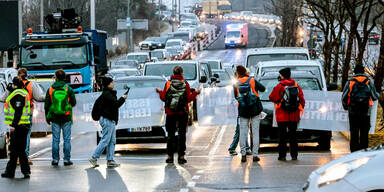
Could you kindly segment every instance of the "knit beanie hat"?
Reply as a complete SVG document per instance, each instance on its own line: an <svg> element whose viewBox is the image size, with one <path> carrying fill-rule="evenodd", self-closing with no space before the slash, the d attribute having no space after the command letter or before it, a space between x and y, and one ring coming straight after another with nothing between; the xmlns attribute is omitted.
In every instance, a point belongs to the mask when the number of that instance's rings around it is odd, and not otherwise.
<svg viewBox="0 0 384 192"><path fill-rule="evenodd" d="M289 79L290 79L291 75L291 71L290 68L286 67L288 68L284 68L279 71L279 72L284 78Z"/></svg>
<svg viewBox="0 0 384 192"><path fill-rule="evenodd" d="M107 88L109 84L113 81L113 79L109 77L104 77L103 76L102 81L103 88Z"/></svg>

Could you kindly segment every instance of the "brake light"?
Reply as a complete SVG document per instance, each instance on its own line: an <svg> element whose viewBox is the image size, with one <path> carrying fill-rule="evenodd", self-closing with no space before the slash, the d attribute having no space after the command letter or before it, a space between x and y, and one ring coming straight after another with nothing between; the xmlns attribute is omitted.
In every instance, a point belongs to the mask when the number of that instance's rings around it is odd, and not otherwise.
<svg viewBox="0 0 384 192"><path fill-rule="evenodd" d="M379 38L379 35L376 35L373 37L378 38Z"/></svg>
<svg viewBox="0 0 384 192"><path fill-rule="evenodd" d="M32 28L28 28L27 31L28 35L32 35Z"/></svg>
<svg viewBox="0 0 384 192"><path fill-rule="evenodd" d="M82 27L80 26L78 26L77 31L78 33L82 33Z"/></svg>

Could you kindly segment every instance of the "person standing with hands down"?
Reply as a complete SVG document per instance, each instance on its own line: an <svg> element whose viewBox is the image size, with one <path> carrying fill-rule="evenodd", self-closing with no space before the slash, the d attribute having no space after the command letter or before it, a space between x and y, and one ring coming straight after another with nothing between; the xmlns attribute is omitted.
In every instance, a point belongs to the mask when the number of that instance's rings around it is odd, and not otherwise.
<svg viewBox="0 0 384 192"><path fill-rule="evenodd" d="M275 115L278 126L279 134L279 143L278 147L279 151L279 155L278 160L282 161L286 161L286 154L287 148L286 144L287 130L288 128L288 135L290 146L290 154L293 160L297 160L298 152L298 145L297 141L296 132L301 113L303 111L305 104L304 95L301 88L291 77L291 72L290 68L284 68L279 71L278 81L280 82L274 88L269 96L270 100L275 103Z"/></svg>
<svg viewBox="0 0 384 192"><path fill-rule="evenodd" d="M364 67L361 65L357 65L354 69L355 76L347 82L343 90L342 99L343 108L348 111L349 116L350 132L351 137L350 142L350 151L353 152L362 149L368 148L368 134L371 126L370 121L371 106L373 105L373 101L377 100L381 96L377 92L373 82L365 73Z"/></svg>
<svg viewBox="0 0 384 192"><path fill-rule="evenodd" d="M65 82L66 76L64 70L58 69L55 73L55 80L56 80L46 93L44 109L45 109L46 120L49 125L53 124L52 125L52 160L51 165L56 166L58 165L60 158L59 152L60 136L61 130L63 134L63 138L64 166L70 166L74 162L70 161L71 155L71 138L72 116L72 109L76 104L76 100L74 92Z"/></svg>
<svg viewBox="0 0 384 192"><path fill-rule="evenodd" d="M247 69L243 66L237 66L236 69L237 78L239 82L234 88L235 97L238 101L239 122L240 130L240 145L242 158L241 159L242 162L246 162L246 147L247 149L248 132L251 125L252 129L252 133L253 145L252 151L253 155L253 161L260 161L258 156L259 144L259 130L261 115L263 108L259 96L258 91L265 92L265 87L248 74Z"/></svg>
<svg viewBox="0 0 384 192"><path fill-rule="evenodd" d="M17 165L17 159L19 159L20 163L21 170L25 178L30 178L30 169L25 151L27 139L28 129L30 128L31 118L30 120L31 112L31 104L28 92L24 89L24 85L22 81L18 76L13 79L13 90L7 98L4 106L5 124L10 125L10 134L11 140L10 149L10 159L7 165L5 172L0 176L8 178L14 178L15 174L15 170Z"/></svg>
<svg viewBox="0 0 384 192"><path fill-rule="evenodd" d="M199 93L200 95L200 90L197 90L191 93L190 87L187 81L184 80L183 75L183 69L180 65L173 68L173 74L170 79L165 85L163 90L156 88L156 92L158 92L161 100L165 102L166 124L166 129L168 133L167 142L167 152L168 156L165 163L173 163L174 159L174 153L175 133L178 129L178 163L181 164L188 163L184 156L186 148L186 134L188 118L188 113L189 103L194 100Z"/></svg>
<svg viewBox="0 0 384 192"><path fill-rule="evenodd" d="M121 165L114 161L114 154L116 142L116 126L118 122L119 113L119 109L124 103L128 96L129 88L128 86L126 93L117 100L117 92L114 88L114 83L112 78L108 77L103 77L102 80L103 91L100 97L96 101L94 105L92 112L92 116L94 120L98 120L102 128L102 136L100 141L91 158L89 162L95 167L99 166L97 160L105 149L107 150L107 167L117 167Z"/></svg>

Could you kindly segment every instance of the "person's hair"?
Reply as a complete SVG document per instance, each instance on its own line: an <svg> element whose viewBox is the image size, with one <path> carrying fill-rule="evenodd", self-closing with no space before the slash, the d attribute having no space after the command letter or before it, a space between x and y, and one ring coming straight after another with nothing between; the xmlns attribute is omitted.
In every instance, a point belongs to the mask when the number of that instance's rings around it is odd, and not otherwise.
<svg viewBox="0 0 384 192"><path fill-rule="evenodd" d="M28 75L27 70L26 68L20 68L18 71L18 75L22 80L26 80Z"/></svg>
<svg viewBox="0 0 384 192"><path fill-rule="evenodd" d="M288 67L282 69L279 71L279 75L280 74L286 79L290 79L291 77L291 69Z"/></svg>
<svg viewBox="0 0 384 192"><path fill-rule="evenodd" d="M66 74L63 69L59 69L55 72L55 76L57 80L61 81L65 81L66 75Z"/></svg>
<svg viewBox="0 0 384 192"><path fill-rule="evenodd" d="M173 70L173 74L176 75L182 75L183 73L183 68L179 65L177 66L175 66Z"/></svg>
<svg viewBox="0 0 384 192"><path fill-rule="evenodd" d="M248 76L248 74L247 69L243 66L242 65L238 65L236 68L237 77L240 78L247 76Z"/></svg>
<svg viewBox="0 0 384 192"><path fill-rule="evenodd" d="M360 65L356 65L354 69L354 73L357 74L361 74L365 73L365 69L364 66Z"/></svg>
<svg viewBox="0 0 384 192"><path fill-rule="evenodd" d="M25 86L21 78L17 76L15 77L14 77L12 82L17 88L18 89L23 89Z"/></svg>

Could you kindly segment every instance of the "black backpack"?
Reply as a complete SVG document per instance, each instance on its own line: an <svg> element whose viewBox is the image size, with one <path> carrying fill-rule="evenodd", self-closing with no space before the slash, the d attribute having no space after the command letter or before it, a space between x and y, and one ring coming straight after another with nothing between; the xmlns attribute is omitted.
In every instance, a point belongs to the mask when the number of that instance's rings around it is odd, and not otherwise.
<svg viewBox="0 0 384 192"><path fill-rule="evenodd" d="M244 83L239 83L238 85L239 95L237 99L239 104L238 110L239 112L239 116L247 118L252 117L258 115L262 112L263 108L262 104L259 97L253 92L251 86L249 82L254 77L249 77L247 81Z"/></svg>
<svg viewBox="0 0 384 192"><path fill-rule="evenodd" d="M102 106L102 95L100 95L96 100L93 106L91 114L93 120L95 121L99 121L101 116Z"/></svg>
<svg viewBox="0 0 384 192"><path fill-rule="evenodd" d="M360 82L357 80L355 79L351 80L355 82L355 83L350 91L350 98L349 107L352 112L367 112L369 108L369 103L371 96L371 91L368 85L369 80L367 77L364 81Z"/></svg>
<svg viewBox="0 0 384 192"><path fill-rule="evenodd" d="M294 112L298 110L299 108L300 103L299 98L298 96L299 92L298 86L294 85L295 86L284 86L282 83L281 86L282 84L285 88L285 89L281 104L281 108L286 111L290 112Z"/></svg>
<svg viewBox="0 0 384 192"><path fill-rule="evenodd" d="M175 79L170 81L170 86L166 93L165 98L165 107L175 112L186 112L187 110L186 106L188 101L187 98L187 96L185 92L186 88L186 84L184 81L176 80Z"/></svg>

